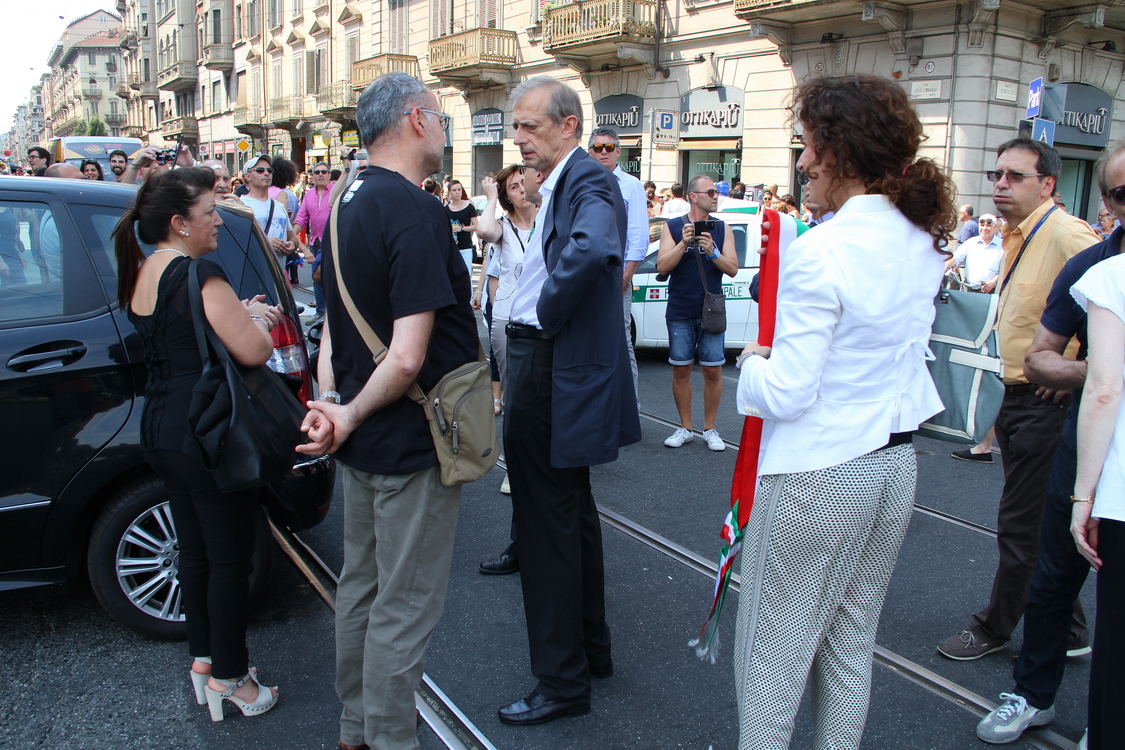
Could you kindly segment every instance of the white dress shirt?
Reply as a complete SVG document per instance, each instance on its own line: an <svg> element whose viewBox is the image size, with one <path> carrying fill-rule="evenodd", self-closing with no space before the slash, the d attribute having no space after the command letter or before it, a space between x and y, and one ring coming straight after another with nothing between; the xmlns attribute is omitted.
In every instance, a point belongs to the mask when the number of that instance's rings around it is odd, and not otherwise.
<svg viewBox="0 0 1125 750"><path fill-rule="evenodd" d="M829 223L809 230L793 241L781 256L775 338L770 358L748 357L741 366L737 398L739 413L763 416L764 422L758 472L762 475L810 471L837 465L884 446L892 433L911 431L944 408L924 362L932 357L927 345L935 312L934 303L944 272L945 257L934 249L931 236L914 225L883 195L863 195L850 198Z"/></svg>
<svg viewBox="0 0 1125 750"><path fill-rule="evenodd" d="M537 217L536 226L525 250L523 269L513 294L509 321L519 323L542 329L538 319L537 306L541 291L549 275L544 252L542 229L550 208L551 198L565 164L581 148L577 147L561 159L539 188L542 201Z"/></svg>
<svg viewBox="0 0 1125 750"><path fill-rule="evenodd" d="M966 282L971 286L976 286L992 279L999 274L1003 252L1002 240L998 235L994 235L991 241L986 244L982 236L978 235L959 245L953 256L956 266L965 266Z"/></svg>
<svg viewBox="0 0 1125 750"><path fill-rule="evenodd" d="M627 228L627 240L624 255L624 261L645 261L649 241L648 224L647 195L644 187L640 180L627 173L618 165L612 172L617 179L626 207L628 223Z"/></svg>
<svg viewBox="0 0 1125 750"><path fill-rule="evenodd" d="M678 216L689 212L690 208L690 204L686 200L679 198L672 198L664 203L661 208L661 215L668 217ZM647 201L647 192L646 194L646 203Z"/></svg>

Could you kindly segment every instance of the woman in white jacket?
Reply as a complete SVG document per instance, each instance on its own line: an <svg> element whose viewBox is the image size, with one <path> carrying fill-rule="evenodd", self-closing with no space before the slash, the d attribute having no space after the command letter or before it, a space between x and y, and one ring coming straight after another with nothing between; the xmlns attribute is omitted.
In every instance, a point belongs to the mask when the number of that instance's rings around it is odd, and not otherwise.
<svg viewBox="0 0 1125 750"><path fill-rule="evenodd" d="M955 225L951 183L933 161L916 158L923 128L900 86L888 80L863 75L812 80L797 89L793 111L803 127L805 149L797 165L807 179L806 201L836 212L833 218L798 237L781 256L774 348L748 345L739 361L738 410L764 419L757 492L742 548L742 579L735 654L736 689L740 708L740 750L788 748L798 704L810 675L818 750L859 748L869 703L872 653L881 606L910 517L915 493L916 466L910 433L943 407L925 365L934 305L948 254L943 250Z"/></svg>

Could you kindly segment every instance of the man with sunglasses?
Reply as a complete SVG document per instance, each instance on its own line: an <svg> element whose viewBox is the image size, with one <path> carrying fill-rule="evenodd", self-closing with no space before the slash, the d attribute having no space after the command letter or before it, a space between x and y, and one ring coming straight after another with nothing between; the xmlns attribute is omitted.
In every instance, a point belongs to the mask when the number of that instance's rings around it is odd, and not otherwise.
<svg viewBox="0 0 1125 750"><path fill-rule="evenodd" d="M1001 705L978 724L977 735L989 743L1014 742L1027 727L1045 724L1055 717L1054 702L1064 673L1066 656L1090 650L1072 640L1072 608L1087 578L1090 566L1078 551L1070 532L1072 505L1070 497L1074 489L1077 464L1077 414L1086 377L1087 313L1071 296L1070 289L1092 266L1120 254L1125 233L1119 225L1105 240L1082 251L1068 261L1056 278L1025 360L1025 374L1044 387L1073 392L1073 400L1061 436L1047 483L1038 561L1024 615L1024 641L1013 671L1014 689L1003 695ZM1125 139L1110 144L1095 166L1095 174L1106 211L1125 220ZM1063 355L1076 339L1079 345L1076 361Z"/></svg>
<svg viewBox="0 0 1125 750"><path fill-rule="evenodd" d="M324 298L321 284L315 280L319 278L317 272L322 261L322 240L331 209L331 196L334 185L330 180L330 171L326 162L319 162L312 168L312 186L306 190L295 220L295 228L298 233L307 230L308 245L313 256L311 271L314 279L314 294L317 311L324 311Z"/></svg>
<svg viewBox="0 0 1125 750"><path fill-rule="evenodd" d="M965 282L972 290L990 294L997 284L1003 252L1002 242L998 232L997 220L994 215L985 213L978 220L979 234L960 244L953 256L947 261L946 268L965 267Z"/></svg>
<svg viewBox="0 0 1125 750"><path fill-rule="evenodd" d="M638 370L630 333L631 303L633 288L632 278L636 270L646 257L648 244L648 218L646 190L639 179L625 172L617 162L621 154L620 141L616 132L609 128L601 127L591 133L589 144L589 153L616 178L626 205L628 227L623 274L624 321L634 390L639 396L638 379Z"/></svg>
<svg viewBox="0 0 1125 750"><path fill-rule="evenodd" d="M1070 400L1069 391L1033 382L1023 366L1052 285L1067 261L1099 240L1087 223L1056 209L1052 196L1062 169L1059 154L1047 144L1024 137L1011 140L999 146L995 169L984 174L993 185L993 202L1010 227L1003 241L1004 255L1000 270L998 331L1005 395L995 423L995 434L1000 446L1005 480L998 511L997 532L999 559L987 607L972 616L969 625L938 645L940 654L954 660L974 660L1003 648L1024 612L1039 550L1040 532L1047 482ZM1085 647L1089 639L1082 607L1075 600L1072 627L1072 651ZM1066 351L1073 357L1075 346Z"/></svg>
<svg viewBox="0 0 1125 750"><path fill-rule="evenodd" d="M285 272L286 258L300 243L289 217L287 208L284 204L269 197L269 189L272 185L273 173L272 160L269 155L263 153L250 157L244 167L245 183L249 192L241 198L242 202L253 211L255 218L265 234L279 266Z"/></svg>
<svg viewBox="0 0 1125 750"><path fill-rule="evenodd" d="M669 276L666 315L669 340L669 362L673 367L672 389L681 425L663 444L676 449L693 440L691 372L697 355L704 375L704 440L711 451L724 451L726 446L715 427L715 422L722 395L722 366L725 362L725 334L703 331L701 327L704 290L698 266L693 256L700 255L710 293L722 292L722 275L734 277L739 269L732 228L721 221L716 221L714 230L696 235L694 223L709 220L711 212L716 210L719 192L713 181L706 176L696 176L688 184L689 213L669 220L662 227L657 262L658 273Z"/></svg>

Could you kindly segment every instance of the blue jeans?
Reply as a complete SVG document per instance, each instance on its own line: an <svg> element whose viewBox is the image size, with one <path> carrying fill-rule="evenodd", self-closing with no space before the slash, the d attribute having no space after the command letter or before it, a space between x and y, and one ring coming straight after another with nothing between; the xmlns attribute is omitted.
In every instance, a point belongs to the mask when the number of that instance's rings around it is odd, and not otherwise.
<svg viewBox="0 0 1125 750"><path fill-rule="evenodd" d="M1072 506L1069 498L1073 491L1076 471L1076 425L1072 419L1065 422L1048 481L1042 523L1038 561L1024 615L1024 641L1013 672L1016 693L1025 697L1033 707L1043 710L1053 705L1063 676L1068 640L1072 630L1088 639L1084 618L1080 620L1081 606L1076 601L1090 570L1089 563L1079 554L1069 530Z"/></svg>
<svg viewBox="0 0 1125 750"><path fill-rule="evenodd" d="M701 366L721 366L725 364L725 355L724 350L725 334L721 333L717 334L704 332L701 328L701 318L694 319L666 320L669 337L669 363L675 366L693 365L697 354Z"/></svg>

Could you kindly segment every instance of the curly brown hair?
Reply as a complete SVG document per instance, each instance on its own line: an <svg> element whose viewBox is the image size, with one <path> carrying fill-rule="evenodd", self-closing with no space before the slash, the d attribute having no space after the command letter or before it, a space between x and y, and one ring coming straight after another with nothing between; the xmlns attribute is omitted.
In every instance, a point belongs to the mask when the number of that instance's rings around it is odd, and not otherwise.
<svg viewBox="0 0 1125 750"><path fill-rule="evenodd" d="M955 189L951 180L932 159L915 157L924 138L922 124L902 88L888 79L864 75L817 78L804 83L797 90L791 112L802 124L805 137L811 139L819 157L813 166L822 164L834 172L834 181L841 186L844 179L860 179L869 194L884 194L914 224L932 236L934 249L943 254L956 226Z"/></svg>

